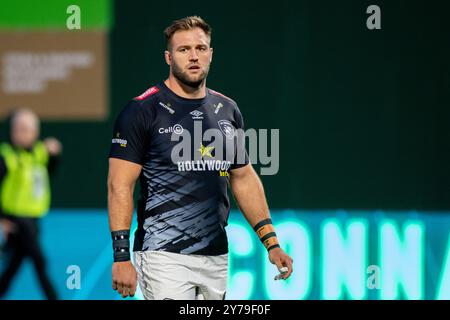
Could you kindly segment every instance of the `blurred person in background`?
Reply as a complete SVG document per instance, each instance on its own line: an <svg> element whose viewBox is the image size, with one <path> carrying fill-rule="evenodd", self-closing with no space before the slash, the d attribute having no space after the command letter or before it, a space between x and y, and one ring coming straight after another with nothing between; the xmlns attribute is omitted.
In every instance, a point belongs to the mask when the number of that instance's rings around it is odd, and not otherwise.
<svg viewBox="0 0 450 320"><path fill-rule="evenodd" d="M9 118L10 130L9 142L0 144L0 224L5 239L4 252L7 258L6 265L0 274L0 299L4 296L10 286L12 280L26 257L31 258L41 286L48 300L57 300L57 294L47 274L45 258L39 243L39 230L38 225L39 219L46 215L49 209L51 195L49 179L49 172L53 171L58 161L62 148L61 144L56 138L48 138L43 141L39 140L40 128L40 121L36 114L27 109L17 109Z"/></svg>

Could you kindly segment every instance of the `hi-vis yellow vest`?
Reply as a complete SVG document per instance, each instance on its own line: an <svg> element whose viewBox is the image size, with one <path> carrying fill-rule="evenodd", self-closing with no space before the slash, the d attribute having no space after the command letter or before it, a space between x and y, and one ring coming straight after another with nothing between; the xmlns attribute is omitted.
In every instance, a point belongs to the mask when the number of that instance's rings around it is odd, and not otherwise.
<svg viewBox="0 0 450 320"><path fill-rule="evenodd" d="M44 144L41 142L37 142L31 151L14 148L8 144L0 144L0 154L3 158L6 164L7 172L0 187L0 198L2 210L4 214L18 217L32 217L36 218L44 216L49 210L51 197L48 171L47 167L49 156Z"/></svg>

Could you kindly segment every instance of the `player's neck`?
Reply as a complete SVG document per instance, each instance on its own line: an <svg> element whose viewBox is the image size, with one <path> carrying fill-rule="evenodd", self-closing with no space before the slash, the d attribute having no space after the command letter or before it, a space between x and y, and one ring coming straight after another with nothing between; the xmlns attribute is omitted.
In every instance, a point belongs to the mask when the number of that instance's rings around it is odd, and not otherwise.
<svg viewBox="0 0 450 320"><path fill-rule="evenodd" d="M191 99L200 99L205 97L206 95L206 81L203 81L201 85L197 88L193 88L185 85L178 81L175 77L171 76L169 76L169 78L164 81L165 85L177 95L184 98Z"/></svg>

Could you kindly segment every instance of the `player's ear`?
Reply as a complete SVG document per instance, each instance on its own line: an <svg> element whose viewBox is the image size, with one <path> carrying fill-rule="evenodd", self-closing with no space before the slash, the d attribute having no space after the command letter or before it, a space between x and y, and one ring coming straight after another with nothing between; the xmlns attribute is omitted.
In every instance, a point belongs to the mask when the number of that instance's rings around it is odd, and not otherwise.
<svg viewBox="0 0 450 320"><path fill-rule="evenodd" d="M172 57L170 51L166 50L164 52L165 60L168 65L171 65Z"/></svg>
<svg viewBox="0 0 450 320"><path fill-rule="evenodd" d="M213 54L213 48L210 48L210 62L212 62Z"/></svg>

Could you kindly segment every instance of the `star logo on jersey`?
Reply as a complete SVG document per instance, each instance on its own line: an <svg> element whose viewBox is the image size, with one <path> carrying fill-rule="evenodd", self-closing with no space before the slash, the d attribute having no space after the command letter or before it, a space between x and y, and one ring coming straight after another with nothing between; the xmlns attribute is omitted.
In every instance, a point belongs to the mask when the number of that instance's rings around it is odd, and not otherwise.
<svg viewBox="0 0 450 320"><path fill-rule="evenodd" d="M198 110L195 110L189 113L192 115L192 119L196 120L201 119L203 119L203 112L202 112Z"/></svg>
<svg viewBox="0 0 450 320"><path fill-rule="evenodd" d="M196 150L199 151L201 153L201 157L207 156L211 158L213 158L212 154L210 153L213 151L214 147L206 147L202 144L200 148Z"/></svg>

